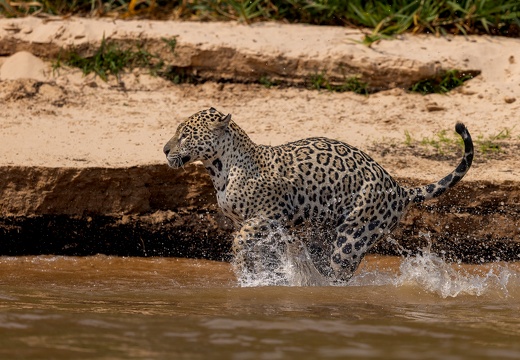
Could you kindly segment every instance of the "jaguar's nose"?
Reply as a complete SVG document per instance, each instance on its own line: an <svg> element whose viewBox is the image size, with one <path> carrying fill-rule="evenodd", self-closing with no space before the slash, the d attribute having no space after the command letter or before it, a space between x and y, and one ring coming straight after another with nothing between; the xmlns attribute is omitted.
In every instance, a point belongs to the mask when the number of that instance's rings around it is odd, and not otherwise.
<svg viewBox="0 0 520 360"><path fill-rule="evenodd" d="M167 157L170 151L170 147L169 144L166 144L163 149L163 153L164 152Z"/></svg>

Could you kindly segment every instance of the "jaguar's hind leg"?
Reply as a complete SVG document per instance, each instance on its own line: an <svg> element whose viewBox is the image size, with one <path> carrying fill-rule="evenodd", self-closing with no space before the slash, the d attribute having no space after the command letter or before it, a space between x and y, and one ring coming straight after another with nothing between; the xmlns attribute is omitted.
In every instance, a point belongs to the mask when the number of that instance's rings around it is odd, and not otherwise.
<svg viewBox="0 0 520 360"><path fill-rule="evenodd" d="M384 221L377 219L365 224L351 223L346 223L338 226L336 239L334 243L334 250L331 259L331 266L337 280L345 281L351 278L363 258L372 247L380 240L390 233L393 228L398 224L399 217L395 216Z"/></svg>
<svg viewBox="0 0 520 360"><path fill-rule="evenodd" d="M372 240L358 239L354 239L352 235L341 233L337 237L333 254L330 263L336 280L345 281L349 280L353 275L362 260L372 245L382 238L386 234L374 234Z"/></svg>

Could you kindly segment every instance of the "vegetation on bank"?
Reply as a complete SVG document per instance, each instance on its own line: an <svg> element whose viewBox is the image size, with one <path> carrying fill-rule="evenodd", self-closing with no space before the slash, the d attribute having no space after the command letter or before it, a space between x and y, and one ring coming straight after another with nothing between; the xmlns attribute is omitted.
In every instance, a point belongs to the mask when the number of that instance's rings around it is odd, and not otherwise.
<svg viewBox="0 0 520 360"><path fill-rule="evenodd" d="M446 93L462 85L464 82L473 78L474 74L469 73L461 72L457 70L450 70L436 77L422 80L412 85L408 90L412 92L416 92L420 93L424 95L434 93Z"/></svg>
<svg viewBox="0 0 520 360"><path fill-rule="evenodd" d="M109 75L119 78L120 73L136 68L147 69L152 75L162 77L176 84L185 83L198 83L203 81L191 73L189 69L171 66L162 58L161 54L174 53L176 46L176 37L168 39L163 38L163 48L157 53L152 53L145 49L144 45L137 41L132 44L121 45L116 42L103 38L99 47L90 55L85 55L74 47L61 51L58 57L53 63L53 71L59 71L60 66L65 65L81 69L85 75L93 73L99 76L102 80L107 81ZM327 76L325 72L321 71L310 75L305 81L304 86L313 90L325 90L335 92L344 92L348 91L366 95L370 94L369 84L355 76L346 78L341 81L332 82ZM412 85L407 91L422 93L423 95L433 93L446 93L462 84L466 81L473 78L474 74L463 73L456 70L451 70L432 78L424 79ZM276 80L272 80L265 75L254 81L250 81L267 87L291 85Z"/></svg>
<svg viewBox="0 0 520 360"><path fill-rule="evenodd" d="M89 56L84 56L74 48L67 50L62 50L58 57L53 63L53 69L56 71L64 64L68 66L80 68L86 76L92 72L99 76L102 80L107 81L109 74L118 77L122 71L137 68L148 69L152 75L160 76L173 81L175 76L171 74L172 70L161 57L161 55L147 51L142 44L136 43L132 46L123 47L112 41L108 41L103 37L99 48L95 50L93 54ZM166 52L174 53L176 45L176 37L170 39L162 38Z"/></svg>
<svg viewBox="0 0 520 360"><path fill-rule="evenodd" d="M282 21L290 23L304 23L320 25L346 25L362 27L367 29L365 41L369 43L379 39L409 31L416 33L432 33L437 35L452 34L489 34L516 37L520 36L520 2L516 0L403 0L384 1L364 0L175 0L171 1L161 0L22 0L0 0L0 14L9 17L14 17L38 14L92 16L107 16L124 18L141 17L152 19L176 19L205 21L220 20L233 20L248 23L260 21Z"/></svg>
<svg viewBox="0 0 520 360"><path fill-rule="evenodd" d="M344 79L342 83L338 84L334 84L329 80L324 71L319 73L311 74L307 80L307 86L309 89L320 90L326 90L334 92L344 92L348 91L357 93L358 94L368 95L370 93L369 88L367 83L362 81L359 77L349 77Z"/></svg>
<svg viewBox="0 0 520 360"><path fill-rule="evenodd" d="M452 153L453 151L453 147L457 146L463 150L464 148L464 143L461 137L455 132L450 132L443 130L431 137L425 137L421 140L413 138L412 134L408 131L405 131L405 137L404 144L406 147L413 148L418 147L428 149L433 149L435 153L442 155ZM507 141L512 139L512 128L504 128L496 134L489 135L485 137L480 134L474 137L474 146L480 153L485 155L501 153L508 145Z"/></svg>
<svg viewBox="0 0 520 360"><path fill-rule="evenodd" d="M175 19L207 21L218 20L232 20L248 23L259 21L281 21L291 23L306 23L320 25L349 25L365 29L365 44L406 32L419 33L433 33L437 35L454 34L489 34L509 36L520 36L520 2L516 0L396 0L392 1L336 0L180 0L173 1L147 0L20 0L15 2L10 0L0 0L0 16L15 17L38 14L92 16L106 16L122 18ZM148 69L152 74L164 77L176 83L195 83L199 80L189 73L189 69L171 67L157 54L150 53L138 44L131 48L121 48L117 45L103 40L99 49L91 56L84 56L72 49L63 52L53 65L56 70L63 64L80 68L87 74L94 72L104 80L110 75L118 76L121 71L138 67ZM475 74L465 74L452 70L431 79L425 79L411 86L408 91L423 93L445 93L472 78ZM304 81L306 88L341 92L351 91L361 94L370 94L369 85L357 77L345 78L342 83L329 81L324 72L317 72ZM255 82L268 87L285 85L263 76ZM175 39L163 39L171 53L175 48Z"/></svg>

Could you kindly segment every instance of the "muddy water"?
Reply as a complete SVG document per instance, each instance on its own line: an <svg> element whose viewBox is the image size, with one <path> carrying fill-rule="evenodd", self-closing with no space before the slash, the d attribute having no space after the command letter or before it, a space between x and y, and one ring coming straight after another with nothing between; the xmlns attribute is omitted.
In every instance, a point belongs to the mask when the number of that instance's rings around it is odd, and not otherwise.
<svg viewBox="0 0 520 360"><path fill-rule="evenodd" d="M204 261L166 258L68 257L0 257L0 359L101 359L134 358L189 359L374 358L397 359L438 358L447 359L520 358L520 263L506 263L476 266L448 265L431 254L408 258L369 257L348 286L306 287L276 286L239 287L229 264Z"/></svg>

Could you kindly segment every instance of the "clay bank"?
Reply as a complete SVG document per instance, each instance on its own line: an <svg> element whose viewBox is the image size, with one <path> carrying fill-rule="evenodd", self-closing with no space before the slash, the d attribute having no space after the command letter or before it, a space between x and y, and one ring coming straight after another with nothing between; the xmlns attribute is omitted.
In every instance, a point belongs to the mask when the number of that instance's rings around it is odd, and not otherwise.
<svg viewBox="0 0 520 360"><path fill-rule="evenodd" d="M274 145L310 136L325 136L345 141L367 152L399 181L411 185L426 184L448 173L460 156L460 148L449 140L456 121L464 121L476 141L475 164L462 182L440 199L411 209L390 239L376 246L377 253L398 254L403 248L413 253L426 247L452 261L482 262L499 260L520 261L520 117L520 40L493 37L441 38L408 35L367 47L359 43L362 33L353 29L297 25L169 22L23 18L0 20L0 151L0 255L41 254L89 255L98 253L137 256L176 256L226 260L230 257L231 224L220 214L209 177L200 165L177 170L168 169L161 146L172 136L181 120L199 110L213 106L233 117L255 142ZM162 55L169 67L197 79L196 83L177 84L138 68L103 80L94 74L85 75L78 69L58 65L59 52L73 48L85 54L93 53L104 39L130 45L136 41L148 52ZM406 91L413 84L454 68L477 76L449 93L424 95ZM336 84L352 76L367 84L371 95L308 89L306 82L316 73ZM164 39L175 39L175 51L167 51Z"/></svg>

